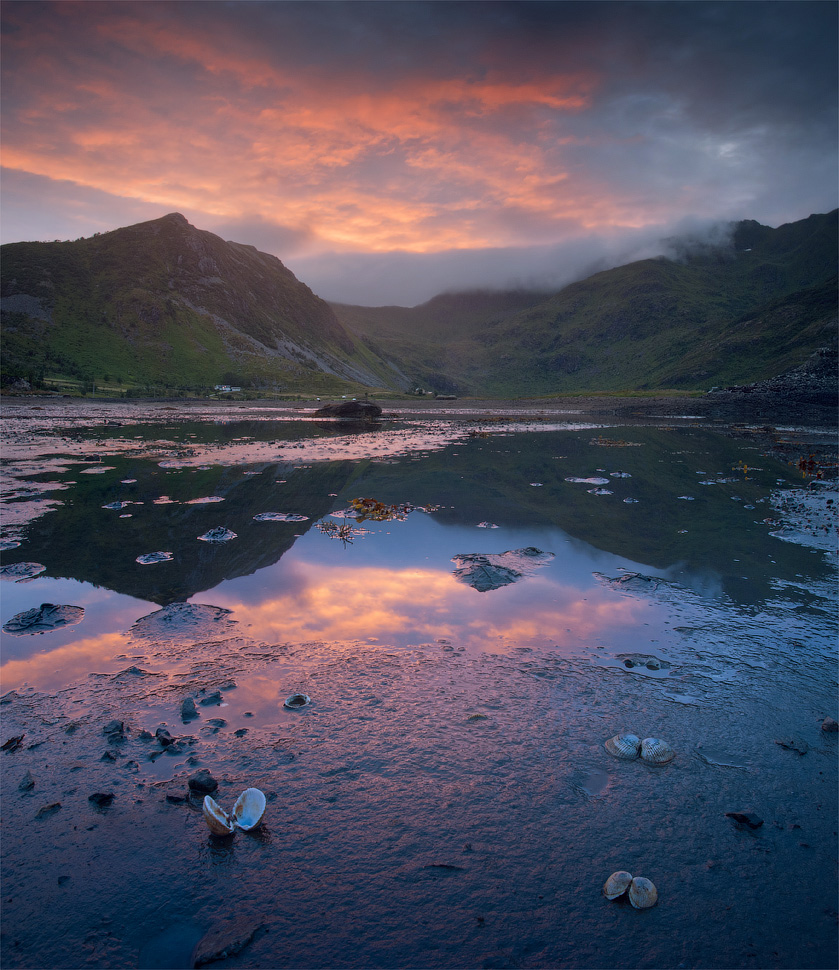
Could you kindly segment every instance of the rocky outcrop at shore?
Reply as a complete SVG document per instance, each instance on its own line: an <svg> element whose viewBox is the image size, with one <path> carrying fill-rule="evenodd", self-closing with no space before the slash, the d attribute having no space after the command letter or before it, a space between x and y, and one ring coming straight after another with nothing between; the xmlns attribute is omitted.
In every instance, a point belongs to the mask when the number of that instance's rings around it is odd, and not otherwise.
<svg viewBox="0 0 839 970"><path fill-rule="evenodd" d="M828 405L836 403L839 399L839 382L837 378L837 368L839 364L839 355L836 347L826 347L817 351L803 364L771 379L745 385L713 388L708 392L717 395L727 394L771 397L780 397L794 402Z"/></svg>

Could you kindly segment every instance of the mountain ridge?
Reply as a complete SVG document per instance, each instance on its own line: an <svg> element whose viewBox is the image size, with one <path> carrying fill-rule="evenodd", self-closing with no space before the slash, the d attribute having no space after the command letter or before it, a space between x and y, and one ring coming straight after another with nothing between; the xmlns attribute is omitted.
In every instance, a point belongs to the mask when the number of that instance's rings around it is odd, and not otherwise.
<svg viewBox="0 0 839 970"><path fill-rule="evenodd" d="M71 242L6 244L2 249L3 382L45 374L103 380L147 389L151 384L203 393L216 384L243 384L254 390L333 394L374 390L393 393L421 389L444 394L519 397L586 391L697 390L765 381L800 365L818 349L837 345L837 210L771 229L751 219L731 225L728 245L686 238L668 241L673 257L657 256L601 271L556 290L490 290L443 293L416 307L362 307L322 301L276 257L196 228L178 213Z"/></svg>
<svg viewBox="0 0 839 970"><path fill-rule="evenodd" d="M494 314L490 293L474 292L474 304L483 307L484 325L476 327L467 294L443 295L414 308L363 308L332 304L340 321L382 354L397 357L423 381L448 393L533 396L561 392L666 388L700 390L715 384L743 384L766 379L802 363L819 348L836 343L836 285L837 211L771 229L751 220L735 224L728 247L683 243L679 258L656 257L601 271L528 303L522 293L518 309L510 304L511 292L497 298ZM448 327L440 327L441 306L448 300Z"/></svg>
<svg viewBox="0 0 839 970"><path fill-rule="evenodd" d="M381 363L364 350L337 320L332 310L275 257L246 244L228 242L191 224L178 212L157 219L71 242L9 244L2 247L2 302L7 360L30 349L26 341L48 340L54 352L53 368L69 361L78 370L95 372L98 360L107 359L112 370L124 371L135 381L160 380L165 374L161 359L180 383L216 383L229 376L235 380L285 384L310 383L317 372L325 376L324 384L390 386L393 382Z"/></svg>

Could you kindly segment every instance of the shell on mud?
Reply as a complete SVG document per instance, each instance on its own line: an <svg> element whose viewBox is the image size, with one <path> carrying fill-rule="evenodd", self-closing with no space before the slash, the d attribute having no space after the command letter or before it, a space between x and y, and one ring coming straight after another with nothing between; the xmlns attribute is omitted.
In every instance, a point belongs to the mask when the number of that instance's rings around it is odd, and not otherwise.
<svg viewBox="0 0 839 970"><path fill-rule="evenodd" d="M283 706L289 709L298 709L306 706L311 703L311 699L308 695L301 693L296 693L289 696L285 701Z"/></svg>
<svg viewBox="0 0 839 970"><path fill-rule="evenodd" d="M656 905L657 899L657 891L655 885L648 879L644 877L634 877L631 881L629 888L628 894L631 905L637 909L643 909L650 908Z"/></svg>
<svg viewBox="0 0 839 970"><path fill-rule="evenodd" d="M624 760L632 760L638 758L641 751L641 740L636 736L632 734L619 734L605 741L604 745L607 751L615 757Z"/></svg>
<svg viewBox="0 0 839 970"><path fill-rule="evenodd" d="M256 788L248 788L240 795L235 804L231 818L233 823L241 829L247 831L255 828L260 824L266 808L266 798L263 792Z"/></svg>
<svg viewBox="0 0 839 970"><path fill-rule="evenodd" d="M203 815L208 826L213 834L222 836L234 834L234 822L210 795L206 795L203 802Z"/></svg>
<svg viewBox="0 0 839 970"><path fill-rule="evenodd" d="M626 871L618 871L611 874L606 881L603 887L603 893L607 899L613 900L624 894L627 890L632 882L632 875Z"/></svg>
<svg viewBox="0 0 839 970"><path fill-rule="evenodd" d="M640 756L646 762L653 764L667 764L675 758L676 753L668 743L660 739L654 738L645 738L641 743Z"/></svg>

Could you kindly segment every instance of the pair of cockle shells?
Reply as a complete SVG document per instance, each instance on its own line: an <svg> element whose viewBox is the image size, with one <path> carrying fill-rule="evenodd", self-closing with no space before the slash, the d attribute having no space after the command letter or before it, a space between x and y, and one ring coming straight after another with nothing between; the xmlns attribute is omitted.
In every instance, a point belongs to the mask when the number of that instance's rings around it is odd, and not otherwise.
<svg viewBox="0 0 839 970"><path fill-rule="evenodd" d="M615 757L624 760L633 760L639 757L646 762L653 764L667 764L675 758L676 753L667 742L656 738L646 738L642 740L632 734L619 734L604 742L607 751Z"/></svg>
<svg viewBox="0 0 839 970"><path fill-rule="evenodd" d="M617 871L610 875L603 887L603 893L609 900L614 900L626 893L633 908L638 909L650 908L657 903L657 891L655 885L648 879L644 877L634 877L626 871Z"/></svg>
<svg viewBox="0 0 839 970"><path fill-rule="evenodd" d="M261 790L254 788L247 788L238 798L230 815L226 813L210 795L205 796L203 804L203 814L208 826L213 834L223 836L232 835L236 828L246 831L256 828L262 820L266 807L266 799L264 794Z"/></svg>

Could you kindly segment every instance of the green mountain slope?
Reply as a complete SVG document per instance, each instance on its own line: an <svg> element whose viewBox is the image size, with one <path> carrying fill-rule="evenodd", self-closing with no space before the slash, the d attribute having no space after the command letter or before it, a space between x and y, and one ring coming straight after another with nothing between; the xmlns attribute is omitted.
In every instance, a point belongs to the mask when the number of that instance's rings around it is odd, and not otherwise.
<svg viewBox="0 0 839 970"><path fill-rule="evenodd" d="M254 382L276 387L333 390L360 386L393 386L396 375L338 322L332 310L274 257L192 227L183 216L174 213L159 219L72 242L10 244L2 247L3 370L6 375L40 373L97 378L107 374L129 383L153 382L175 386Z"/></svg>
<svg viewBox="0 0 839 970"><path fill-rule="evenodd" d="M772 229L750 220L736 225L728 248L684 246L676 259L647 259L593 275L554 294L476 293L439 297L416 308L364 308L333 305L339 319L379 354L398 356L402 368L417 383L443 392L521 396L573 391L675 388L704 390L713 385L758 382L804 362L816 349L836 343L836 295L837 215L836 211Z"/></svg>

